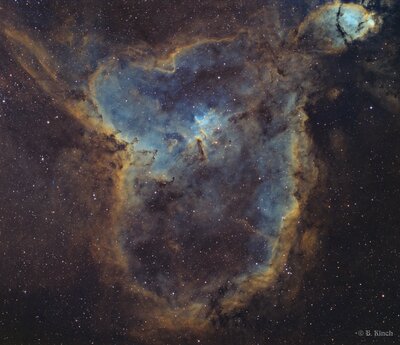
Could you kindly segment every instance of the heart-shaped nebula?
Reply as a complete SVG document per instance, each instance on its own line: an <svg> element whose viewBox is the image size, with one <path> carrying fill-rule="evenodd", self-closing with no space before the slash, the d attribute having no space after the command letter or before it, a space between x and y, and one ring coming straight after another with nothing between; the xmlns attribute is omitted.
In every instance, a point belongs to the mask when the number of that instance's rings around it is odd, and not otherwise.
<svg viewBox="0 0 400 345"><path fill-rule="evenodd" d="M91 92L105 122L133 145L133 159L125 184L127 199L118 243L128 259L131 279L144 288L179 305L191 301L202 300L227 284L235 284L268 269L287 215L297 207L295 174L298 167L297 146L305 117L295 107L296 93L280 94L280 104L271 109L264 99L270 83L269 74L259 72L256 63L252 63L246 34L231 39L201 41L184 48L161 61L136 61L134 57L123 55L105 62L91 78Z"/></svg>
<svg viewBox="0 0 400 345"><path fill-rule="evenodd" d="M396 65L384 53L397 58L398 48L378 32L392 25L380 14L392 7L395 1L234 1L210 0L132 1L3 1L0 6L0 144L3 157L1 186L0 249L2 256L0 293L4 301L1 324L11 331L15 344L32 330L33 341L52 344L217 344L312 343L317 340L303 337L307 329L312 336L327 332L326 319L320 322L324 329L311 328L322 314L335 321L342 317L338 298L328 300L327 295L365 283L346 271L349 266L338 253L361 247L357 260L369 251L372 240L349 233L365 228L378 203L379 190L368 196L368 188L395 190L380 183L383 172L396 170L391 156L389 165L383 165L385 154L376 133L384 133L392 141L394 115L384 127L377 123L389 118L378 104L390 112L398 108L393 71L387 66ZM353 247L333 235L334 241L320 236L330 226L355 243ZM345 306L359 311L352 289ZM355 331L341 328L345 343ZM362 194L368 207L362 208L354 196ZM333 341L336 325L323 337ZM379 34L371 40L372 53L367 50L367 38ZM377 136L366 145L365 136ZM381 285L374 295L384 296ZM381 113L379 122L372 112ZM50 329L55 338L45 336ZM11 344L6 331L4 341ZM368 162L358 156L368 155Z"/></svg>

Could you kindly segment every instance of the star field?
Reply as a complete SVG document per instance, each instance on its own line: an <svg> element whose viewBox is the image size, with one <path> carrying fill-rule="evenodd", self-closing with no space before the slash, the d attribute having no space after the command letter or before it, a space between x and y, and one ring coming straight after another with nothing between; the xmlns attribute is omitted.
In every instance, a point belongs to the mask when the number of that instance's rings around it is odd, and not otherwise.
<svg viewBox="0 0 400 345"><path fill-rule="evenodd" d="M399 333L398 282L399 126L399 5L394 1L181 1L0 1L0 277L0 342L6 344L239 344L397 344Z"/></svg>

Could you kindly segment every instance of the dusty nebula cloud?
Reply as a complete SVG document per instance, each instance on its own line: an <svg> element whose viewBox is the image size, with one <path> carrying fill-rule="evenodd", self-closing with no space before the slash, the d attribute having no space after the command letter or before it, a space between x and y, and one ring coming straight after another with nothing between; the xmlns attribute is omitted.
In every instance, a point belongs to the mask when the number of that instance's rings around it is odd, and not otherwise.
<svg viewBox="0 0 400 345"><path fill-rule="evenodd" d="M309 108L316 109L320 101L334 102L344 91L330 80L330 63L357 45L361 46L379 34L393 2L349 3L316 1L182 2L146 2L134 1L65 3L40 1L29 10L29 2L1 2L1 80L2 112L12 111L24 114L15 130L5 119L2 159L9 162L18 154L20 162L5 169L1 180L7 214L1 224L1 240L5 258L0 269L8 279L3 288L9 291L20 290L29 295L73 296L66 298L87 316L74 310L58 312L84 329L83 339L96 339L96 343L135 343L183 344L196 342L249 344L250 339L262 339L259 335L230 332L232 325L245 331L241 315L245 311L252 315L279 315L275 305L289 306L300 293L304 275L316 264L316 254L327 225L319 220L324 206L316 200L326 193L330 166L315 141L309 121ZM337 131L332 147L345 148ZM12 188L6 181L21 177L21 185ZM61 326L53 339L67 339ZM78 302L74 294L75 289L85 291ZM20 203L7 202L23 197ZM14 144L23 138L25 144Z"/></svg>

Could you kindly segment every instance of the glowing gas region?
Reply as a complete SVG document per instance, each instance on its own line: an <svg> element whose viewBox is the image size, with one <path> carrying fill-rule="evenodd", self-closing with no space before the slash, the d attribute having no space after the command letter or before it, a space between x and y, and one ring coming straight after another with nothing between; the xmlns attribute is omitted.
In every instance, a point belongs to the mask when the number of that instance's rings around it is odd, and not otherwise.
<svg viewBox="0 0 400 345"><path fill-rule="evenodd" d="M257 66L248 61L247 35L226 41L211 41L196 44L173 56L173 70L143 66L126 56L102 65L92 78L90 85L94 100L106 123L119 130L122 138L133 143L132 166L127 172L126 188L129 195L121 227L121 245L130 259L130 273L142 286L178 304L186 303L190 300L203 300L205 295L214 291L229 282L233 283L264 270L269 264L286 216L297 206L295 177L297 155L294 151L305 115L295 109L297 94L291 93L281 96L284 101L278 116L254 113L252 109L261 107L268 83L257 71Z"/></svg>
<svg viewBox="0 0 400 345"><path fill-rule="evenodd" d="M302 257L311 256L317 235L312 224L305 221L303 213L311 192L324 178L318 175L324 164L318 158L307 125L306 105L323 87L322 70L316 69L322 56L344 52L352 42L365 39L380 29L381 19L360 5L335 2L320 6L295 24L281 19L276 3L253 14L227 32L189 33L166 38L165 42L151 43L136 40L111 44L98 32L88 30L82 37L54 34L54 44L9 21L2 23L1 31L10 53L22 68L57 106L81 126L77 135L84 144L63 152L56 161L62 173L55 174L52 180L70 181L84 170L87 177L72 189L81 192L90 220L75 224L71 242L85 245L98 270L102 286L119 291L115 298L129 338L142 339L162 331L176 332L183 330L198 333L210 331L220 319L245 306L258 292L266 293L279 280L292 254L301 252ZM63 55L67 50L75 60L71 61ZM296 283L301 280L302 268L294 279Z"/></svg>

